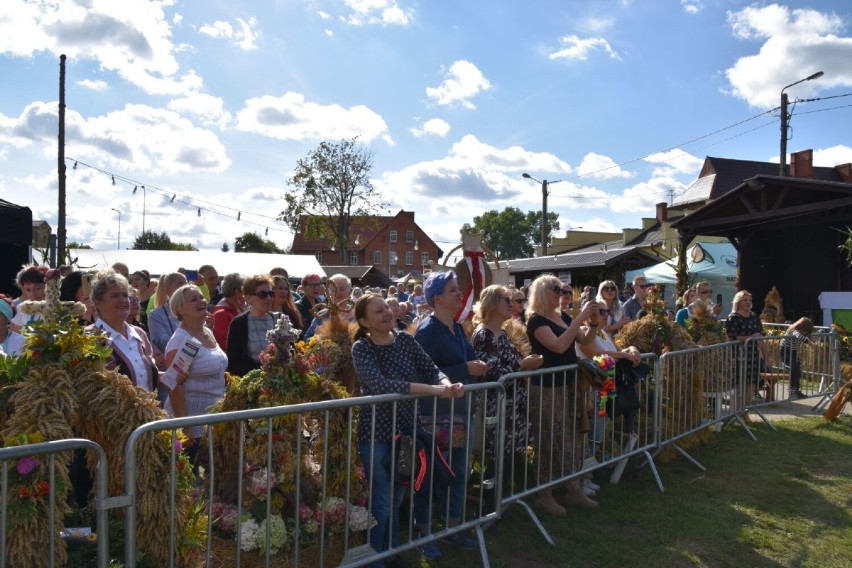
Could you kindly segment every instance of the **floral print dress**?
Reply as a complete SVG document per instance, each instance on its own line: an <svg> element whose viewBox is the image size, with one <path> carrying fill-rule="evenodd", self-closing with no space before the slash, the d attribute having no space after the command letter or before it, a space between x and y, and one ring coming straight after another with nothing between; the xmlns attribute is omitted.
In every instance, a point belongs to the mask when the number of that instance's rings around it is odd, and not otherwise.
<svg viewBox="0 0 852 568"><path fill-rule="evenodd" d="M479 326L470 339L477 358L487 363L488 367L484 379L489 382L496 382L504 375L520 370L521 354L505 333L496 334L483 326ZM507 416L506 427L506 454L516 453L525 455L528 447L532 442L528 421L528 392L524 381L516 381L507 385L506 400ZM485 406L486 417L493 418L498 415L497 397L489 393ZM486 451L490 459L495 459L494 435L487 436Z"/></svg>

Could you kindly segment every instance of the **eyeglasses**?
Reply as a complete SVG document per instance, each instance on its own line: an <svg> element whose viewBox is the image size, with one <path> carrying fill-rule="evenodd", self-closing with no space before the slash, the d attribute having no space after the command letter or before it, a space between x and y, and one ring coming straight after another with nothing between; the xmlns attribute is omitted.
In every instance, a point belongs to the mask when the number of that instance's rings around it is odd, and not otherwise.
<svg viewBox="0 0 852 568"><path fill-rule="evenodd" d="M555 286L548 286L547 289L555 293L560 294L563 287L554 285Z"/></svg>
<svg viewBox="0 0 852 568"><path fill-rule="evenodd" d="M651 284L638 284L634 286L636 288L640 288L644 289L648 288L652 286Z"/></svg>
<svg viewBox="0 0 852 568"><path fill-rule="evenodd" d="M511 301L517 304L522 304L526 301L525 300L524 298L517 298L519 299L514 299Z"/></svg>
<svg viewBox="0 0 852 568"><path fill-rule="evenodd" d="M559 292L563 295L571 295L573 291L570 289L566 288L562 288Z"/></svg>
<svg viewBox="0 0 852 568"><path fill-rule="evenodd" d="M261 299L265 299L272 298L275 294L275 292L270 290L262 290L260 291L256 291L253 295Z"/></svg>
<svg viewBox="0 0 852 568"><path fill-rule="evenodd" d="M713 291L711 288L710 290L707 290L699 291L700 296L701 295L709 295L713 293Z"/></svg>
<svg viewBox="0 0 852 568"><path fill-rule="evenodd" d="M617 287L608 285L601 288L602 291L616 291L616 288Z"/></svg>
<svg viewBox="0 0 852 568"><path fill-rule="evenodd" d="M323 283L319 282L310 282L305 285L305 286L312 287L321 287Z"/></svg>

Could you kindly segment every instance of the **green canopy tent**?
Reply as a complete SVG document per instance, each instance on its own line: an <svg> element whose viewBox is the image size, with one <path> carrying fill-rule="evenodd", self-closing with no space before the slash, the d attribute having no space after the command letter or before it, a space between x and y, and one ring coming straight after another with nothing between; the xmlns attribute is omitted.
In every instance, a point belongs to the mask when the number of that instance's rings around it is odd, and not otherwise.
<svg viewBox="0 0 852 568"><path fill-rule="evenodd" d="M687 249L687 267L690 285L706 280L712 285L714 293L713 299L715 303L717 295L722 294L723 315L729 313L736 290L736 282L738 255L736 249L729 243L710 243L698 242ZM666 284L665 299L670 306L674 306L675 300L674 296L676 279L675 270L679 258L675 257L672 259L647 268L629 271L625 274L627 282L631 282L635 275L644 275L651 284Z"/></svg>

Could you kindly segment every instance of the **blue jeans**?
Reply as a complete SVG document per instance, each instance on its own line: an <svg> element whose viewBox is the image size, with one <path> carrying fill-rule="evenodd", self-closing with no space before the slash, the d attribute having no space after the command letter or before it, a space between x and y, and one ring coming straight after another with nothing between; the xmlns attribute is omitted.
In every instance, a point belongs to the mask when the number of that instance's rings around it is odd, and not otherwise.
<svg viewBox="0 0 852 568"><path fill-rule="evenodd" d="M364 465L366 477L370 482L370 510L377 523L370 531L369 540L371 546L376 552L381 552L399 544L399 511L406 494L406 487L397 483L392 484L389 470L386 463L391 452L391 444L378 442L374 444L367 442L359 442L359 451L361 460ZM382 567L385 563L381 561L374 565ZM393 489L393 505L391 505L391 489ZM388 528L392 522L392 528L390 538Z"/></svg>

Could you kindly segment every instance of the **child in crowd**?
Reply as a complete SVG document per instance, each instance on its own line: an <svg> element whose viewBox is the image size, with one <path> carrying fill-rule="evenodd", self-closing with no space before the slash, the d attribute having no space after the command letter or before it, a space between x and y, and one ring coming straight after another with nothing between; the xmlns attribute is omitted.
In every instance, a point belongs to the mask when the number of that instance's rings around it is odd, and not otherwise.
<svg viewBox="0 0 852 568"><path fill-rule="evenodd" d="M814 324L809 318L803 317L791 325L781 340L780 349L780 353L783 363L790 367L789 399L794 400L807 397L800 389L801 367L798 353L801 345L805 343L810 343L809 338L814 329Z"/></svg>

